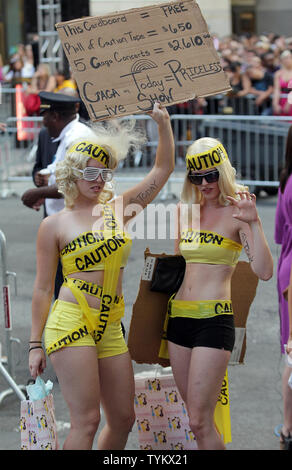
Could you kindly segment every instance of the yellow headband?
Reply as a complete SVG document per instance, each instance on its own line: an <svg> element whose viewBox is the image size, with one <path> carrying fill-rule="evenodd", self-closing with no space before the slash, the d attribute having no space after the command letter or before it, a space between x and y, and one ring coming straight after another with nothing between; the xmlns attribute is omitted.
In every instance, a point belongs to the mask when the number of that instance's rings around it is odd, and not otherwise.
<svg viewBox="0 0 292 470"><path fill-rule="evenodd" d="M228 156L226 151L222 144L218 144L210 149L206 152L204 152L192 155L187 154L186 157L187 170L194 170L198 171L200 170L204 170L221 165L223 163L228 160Z"/></svg>
<svg viewBox="0 0 292 470"><path fill-rule="evenodd" d="M77 152L83 154L92 158L99 161L101 163L106 167L109 168L109 155L107 151L103 148L96 144L86 141L84 141L79 143L72 146L69 151L70 153Z"/></svg>

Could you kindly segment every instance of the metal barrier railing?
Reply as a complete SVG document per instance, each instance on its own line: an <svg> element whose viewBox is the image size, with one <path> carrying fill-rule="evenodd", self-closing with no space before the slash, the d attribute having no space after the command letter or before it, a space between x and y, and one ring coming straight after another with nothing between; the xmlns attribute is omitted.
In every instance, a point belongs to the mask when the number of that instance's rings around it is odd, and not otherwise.
<svg viewBox="0 0 292 470"><path fill-rule="evenodd" d="M0 134L0 197L4 198L15 193L11 187L11 183L15 181L31 181L32 168L34 164L38 141L38 136L42 123L42 118L38 117L17 119L16 117L11 117L6 120L7 125L7 129L5 133ZM20 143L17 139L17 133L19 129L18 124L22 123L22 128L26 130L29 140L22 140ZM24 127L29 124L29 127Z"/></svg>
<svg viewBox="0 0 292 470"><path fill-rule="evenodd" d="M10 299L10 292L9 277L13 276L15 280L15 290L16 288L16 273L8 271L7 266L6 239L4 234L0 229L0 252L1 256L0 260L2 279L3 305L4 315L4 325L6 340L6 352L7 356L3 357L1 352L2 348L0 342L0 373L4 378L11 388L5 390L0 393L0 405L6 396L15 393L21 401L26 399L25 394L21 391L26 389L24 385L17 385L14 379L14 361L12 347L13 342L20 344L20 340L11 336L12 328L12 319ZM4 368L4 364L8 366Z"/></svg>

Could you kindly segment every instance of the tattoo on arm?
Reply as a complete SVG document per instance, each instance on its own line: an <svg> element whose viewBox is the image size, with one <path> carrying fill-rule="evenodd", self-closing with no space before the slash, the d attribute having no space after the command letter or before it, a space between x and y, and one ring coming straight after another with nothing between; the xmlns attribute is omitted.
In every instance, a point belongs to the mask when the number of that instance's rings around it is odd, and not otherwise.
<svg viewBox="0 0 292 470"><path fill-rule="evenodd" d="M246 234L243 232L241 232L241 238L243 246L250 262L250 263L253 262L254 258L252 254L251 253L249 244L247 238Z"/></svg>
<svg viewBox="0 0 292 470"><path fill-rule="evenodd" d="M131 198L130 202L133 203L143 204L141 205L147 204L147 199L159 188L154 179L154 181L143 191L142 191L135 196L137 197Z"/></svg>

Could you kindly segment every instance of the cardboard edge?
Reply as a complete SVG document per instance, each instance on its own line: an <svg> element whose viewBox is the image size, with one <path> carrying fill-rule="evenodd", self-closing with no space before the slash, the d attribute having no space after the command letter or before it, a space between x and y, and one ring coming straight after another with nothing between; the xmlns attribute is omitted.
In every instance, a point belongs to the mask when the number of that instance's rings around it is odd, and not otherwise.
<svg viewBox="0 0 292 470"><path fill-rule="evenodd" d="M70 23L71 24L83 20L98 18L107 17L113 17L119 15L129 14L134 11L135 13L141 11L145 10L146 8L150 10L167 5L171 3L179 3L174 0L172 1L166 2L158 4L146 5L142 7L136 7L125 10L120 10L106 13L102 15L93 15L66 21L62 21L55 24L56 29L57 28ZM206 32L208 29L207 24L204 18L200 8L196 0L183 0L184 3L194 4L194 8L197 8L201 14L204 23L206 27Z"/></svg>

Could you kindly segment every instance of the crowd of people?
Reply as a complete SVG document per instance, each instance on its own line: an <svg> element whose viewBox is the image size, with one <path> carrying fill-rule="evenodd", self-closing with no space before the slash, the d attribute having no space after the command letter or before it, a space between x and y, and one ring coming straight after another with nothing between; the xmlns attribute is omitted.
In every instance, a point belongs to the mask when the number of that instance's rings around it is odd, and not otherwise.
<svg viewBox="0 0 292 470"><path fill-rule="evenodd" d="M220 38L214 37L214 45L219 55L222 67L228 76L232 89L223 99L216 97L194 100L171 107L170 112L189 114L211 114L215 111L224 113L245 114L280 115L292 116L292 105L287 101L287 96L291 88L288 83L292 81L292 37L288 38L277 34L271 33L262 35L250 34ZM49 64L39 64L31 44L25 45L19 44L11 56L8 64L4 65L0 62L0 80L13 84L20 82L24 84L27 97L28 114L33 114L39 111L31 96L35 96L39 91L59 92L67 88L76 90L76 84L70 73L62 70L52 73ZM245 102L244 107L241 102Z"/></svg>
<svg viewBox="0 0 292 470"><path fill-rule="evenodd" d="M231 95L235 97L241 97L250 94L254 97L258 114L273 115L285 115L290 116L292 112L292 108L287 99L287 95L289 92L289 82L292 81L292 38L287 38L273 34L259 36L253 35L244 37L240 40L228 39L224 41L220 41L218 45L218 51L221 57L223 67L229 76L232 89Z"/></svg>
<svg viewBox="0 0 292 470"><path fill-rule="evenodd" d="M182 113L197 113L206 114L219 109L222 113L277 115L291 115L292 107L287 101L287 95L289 91L289 83L292 79L292 37L288 38L275 34L255 35L244 35L240 37L228 37L221 39L214 37L214 44L220 58L222 66L229 78L232 90L223 100L217 100L217 106L211 105L215 98L197 100L195 104L187 103L178 106L178 111ZM246 105L242 106L242 98L246 98ZM290 88L292 89L292 82Z"/></svg>
<svg viewBox="0 0 292 470"><path fill-rule="evenodd" d="M9 60L9 64L4 65L0 59L0 81L9 84L12 88L17 84L23 85L23 103L28 116L39 115L40 105L39 92L43 91L52 92L57 92L61 93L65 92L74 96L78 96L77 86L76 82L71 76L70 72L59 67L55 73L53 73L48 63L39 63L31 45L27 45L19 44L15 49Z"/></svg>

